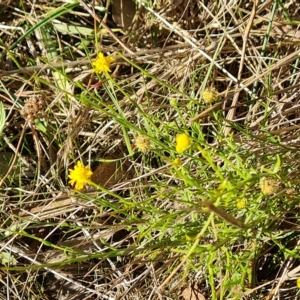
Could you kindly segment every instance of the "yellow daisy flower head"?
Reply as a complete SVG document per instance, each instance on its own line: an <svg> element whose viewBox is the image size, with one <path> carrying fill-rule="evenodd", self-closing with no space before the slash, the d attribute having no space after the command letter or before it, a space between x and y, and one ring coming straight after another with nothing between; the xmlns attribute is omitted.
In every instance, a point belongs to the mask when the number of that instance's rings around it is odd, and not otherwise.
<svg viewBox="0 0 300 300"><path fill-rule="evenodd" d="M110 68L110 64L115 61L114 57L110 56L105 57L103 53L101 52L99 52L97 57L96 59L92 64L94 72L96 73L111 72Z"/></svg>
<svg viewBox="0 0 300 300"><path fill-rule="evenodd" d="M218 96L218 94L217 90L213 87L208 87L210 88L207 88L203 91L202 98L206 103L211 103L217 100Z"/></svg>
<svg viewBox="0 0 300 300"><path fill-rule="evenodd" d="M183 133L176 135L176 151L180 154L187 150L191 145L191 141L188 135L184 133Z"/></svg>
<svg viewBox="0 0 300 300"><path fill-rule="evenodd" d="M90 179L93 173L88 166L84 166L79 160L76 165L75 164L74 169L69 169L70 174L68 176L70 179L69 183L73 186L75 185L75 189L78 190L82 190L84 187L84 185L90 182Z"/></svg>

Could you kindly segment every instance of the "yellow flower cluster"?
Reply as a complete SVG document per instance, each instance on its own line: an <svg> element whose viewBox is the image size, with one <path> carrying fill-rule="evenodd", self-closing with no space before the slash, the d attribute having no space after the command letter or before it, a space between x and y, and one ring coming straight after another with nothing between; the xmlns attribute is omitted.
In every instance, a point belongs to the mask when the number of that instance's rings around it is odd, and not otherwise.
<svg viewBox="0 0 300 300"><path fill-rule="evenodd" d="M70 180L69 182L73 187L75 184L75 189L78 190L82 190L84 187L84 185L90 183L90 179L93 173L88 166L84 166L79 160L72 171L72 169L69 169L70 174L69 175Z"/></svg>
<svg viewBox="0 0 300 300"><path fill-rule="evenodd" d="M110 64L115 61L114 57L110 56L105 57L103 53L99 52L97 58L92 64L94 72L96 73L111 72L110 68Z"/></svg>

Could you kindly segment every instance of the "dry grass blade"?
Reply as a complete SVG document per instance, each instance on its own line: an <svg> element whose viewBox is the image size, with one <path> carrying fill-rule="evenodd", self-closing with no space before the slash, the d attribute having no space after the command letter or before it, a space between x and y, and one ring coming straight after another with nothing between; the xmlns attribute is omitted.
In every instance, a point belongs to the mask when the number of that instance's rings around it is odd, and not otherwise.
<svg viewBox="0 0 300 300"><path fill-rule="evenodd" d="M134 56L134 52L129 49L113 32L98 16L95 12L96 11L91 10L82 0L79 0L79 1L84 8L89 12L94 19L98 21L100 25L104 27L109 33L123 48L125 50L131 55Z"/></svg>
<svg viewBox="0 0 300 300"><path fill-rule="evenodd" d="M43 263L41 263L33 259L27 255L20 249L16 247L5 245L1 242L0 244L2 248L9 252L21 257L27 260L33 264L34 265L39 266L49 272L53 274L57 277L64 280L69 283L75 286L80 292L81 293L86 293L90 295L90 296L95 295L96 295L103 298L104 299L110 299L109 296L104 295L103 293L99 293L95 290L89 289L91 288L86 287L79 283L66 276L65 276L60 272L58 272L46 266L43 266Z"/></svg>
<svg viewBox="0 0 300 300"><path fill-rule="evenodd" d="M242 89L246 91L251 96L255 97L257 96L252 93L252 91L247 88L244 84L239 82L237 78L235 77L225 69L217 62L212 59L207 53L201 50L197 44L197 41L181 28L180 27L171 25L168 21L163 18L157 13L154 11L143 2L139 0L138 1L138 2L145 6L146 9L153 14L161 21L166 25L168 29L175 32L194 48L203 56L207 59L215 66L219 69L232 80Z"/></svg>
<svg viewBox="0 0 300 300"><path fill-rule="evenodd" d="M250 30L253 25L254 20L259 0L255 0L252 9L250 16L248 20L246 28L243 31L243 45L241 51L241 58L237 77L237 81L241 82L240 81L242 77L242 74L244 67L246 52L246 48L248 44L248 41ZM235 117L236 108L235 108L238 102L240 92L238 90L234 95L234 97L230 106L234 108L229 110L228 114L226 115L226 119L230 121L233 121L236 116ZM231 130L232 129L228 126L227 125L224 129L224 135L227 136Z"/></svg>

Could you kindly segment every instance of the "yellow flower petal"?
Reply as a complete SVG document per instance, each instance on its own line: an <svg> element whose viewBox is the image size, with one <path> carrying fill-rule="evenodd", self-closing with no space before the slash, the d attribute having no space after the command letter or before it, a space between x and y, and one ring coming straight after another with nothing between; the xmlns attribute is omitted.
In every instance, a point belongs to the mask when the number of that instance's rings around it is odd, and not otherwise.
<svg viewBox="0 0 300 300"><path fill-rule="evenodd" d="M70 179L69 183L73 186L75 185L75 189L77 190L81 190L83 189L85 184L88 183L89 183L91 177L93 173L88 166L84 166L79 160L72 171L72 169L69 169L69 173L70 172L68 176Z"/></svg>
<svg viewBox="0 0 300 300"><path fill-rule="evenodd" d="M111 56L109 56L105 57L103 53L99 52L97 57L95 61L92 63L94 72L96 73L111 72L110 68L110 64L116 60Z"/></svg>
<svg viewBox="0 0 300 300"><path fill-rule="evenodd" d="M188 135L184 134L186 133L181 133L176 136L176 151L180 154L187 150L191 145L191 141Z"/></svg>
<svg viewBox="0 0 300 300"><path fill-rule="evenodd" d="M300 278L297 278L296 283L297 286L300 290Z"/></svg>
<svg viewBox="0 0 300 300"><path fill-rule="evenodd" d="M177 158L173 161L172 165L173 163L173 166L177 167L181 165L182 163L180 159L181 158Z"/></svg>

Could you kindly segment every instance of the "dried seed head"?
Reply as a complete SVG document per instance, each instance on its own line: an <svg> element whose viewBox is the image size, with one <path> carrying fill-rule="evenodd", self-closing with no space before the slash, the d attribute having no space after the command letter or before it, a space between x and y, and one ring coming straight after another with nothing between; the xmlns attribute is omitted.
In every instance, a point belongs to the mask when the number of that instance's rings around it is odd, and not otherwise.
<svg viewBox="0 0 300 300"><path fill-rule="evenodd" d="M149 138L145 136L140 135L138 134L135 138L135 145L138 150L144 153L146 153L149 149L151 145L151 142Z"/></svg>
<svg viewBox="0 0 300 300"><path fill-rule="evenodd" d="M33 123L35 119L39 118L43 113L43 111L45 104L42 98L38 97L33 97L27 100L26 99L22 112L22 116L23 114L24 119L30 123Z"/></svg>
<svg viewBox="0 0 300 300"><path fill-rule="evenodd" d="M216 89L214 87L210 87L205 89L202 95L202 99L207 103L211 103L216 101L218 97L218 93Z"/></svg>
<svg viewBox="0 0 300 300"><path fill-rule="evenodd" d="M261 192L265 195L272 195L278 192L279 192L280 188L281 188L281 184L279 180L271 178L262 178L260 182L260 186Z"/></svg>

